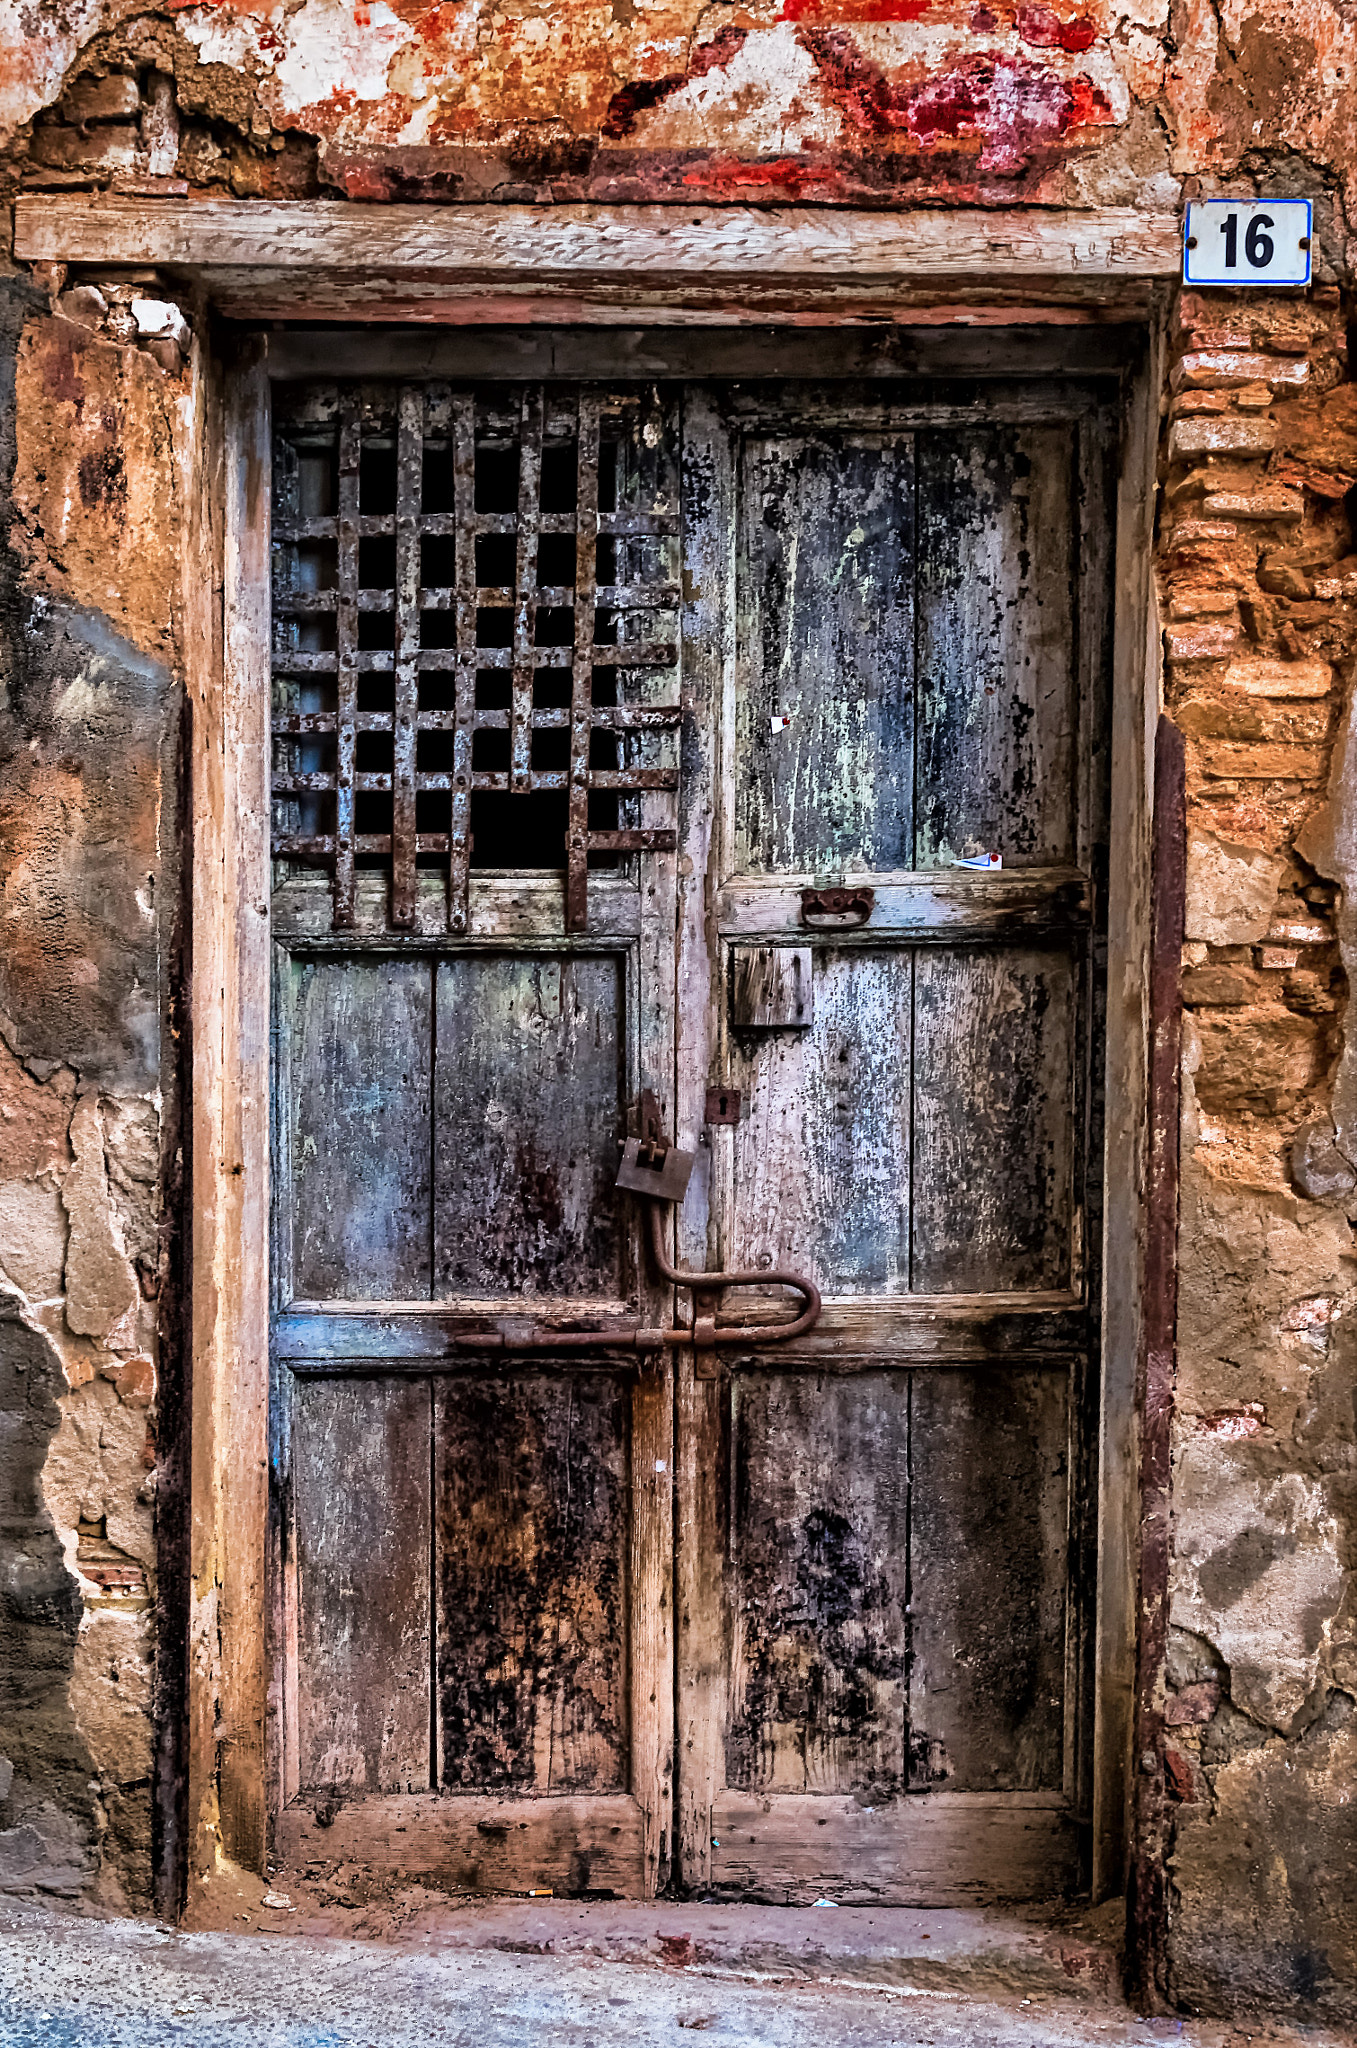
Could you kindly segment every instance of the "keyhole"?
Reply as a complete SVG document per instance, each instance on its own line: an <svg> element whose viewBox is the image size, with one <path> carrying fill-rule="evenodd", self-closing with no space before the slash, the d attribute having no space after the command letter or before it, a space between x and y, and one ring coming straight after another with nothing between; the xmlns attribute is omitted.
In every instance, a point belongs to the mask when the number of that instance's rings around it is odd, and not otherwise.
<svg viewBox="0 0 1357 2048"><path fill-rule="evenodd" d="M727 1112L728 1096L723 1092L719 1095L719 1112L723 1117Z"/></svg>

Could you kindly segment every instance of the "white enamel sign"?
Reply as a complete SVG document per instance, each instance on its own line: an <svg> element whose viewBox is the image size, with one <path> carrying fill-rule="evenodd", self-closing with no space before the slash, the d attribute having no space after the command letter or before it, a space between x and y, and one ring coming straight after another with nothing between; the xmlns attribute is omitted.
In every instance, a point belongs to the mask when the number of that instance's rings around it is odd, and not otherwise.
<svg viewBox="0 0 1357 2048"><path fill-rule="evenodd" d="M1311 202L1304 199L1215 199L1189 202L1185 222L1184 283L1209 286L1308 285L1311 277Z"/></svg>

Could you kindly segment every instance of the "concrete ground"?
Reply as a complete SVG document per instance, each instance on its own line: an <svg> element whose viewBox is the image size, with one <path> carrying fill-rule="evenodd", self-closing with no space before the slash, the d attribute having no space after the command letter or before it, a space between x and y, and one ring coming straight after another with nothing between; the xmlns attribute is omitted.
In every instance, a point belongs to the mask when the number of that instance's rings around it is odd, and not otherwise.
<svg viewBox="0 0 1357 2048"><path fill-rule="evenodd" d="M1265 2023L1136 2017L1117 1995L1087 1929L1054 1931L986 1914L501 1902L411 1913L403 1927L357 1938L299 1928L298 1909L285 1902L263 1909L267 1928L175 1930L144 1921L96 1919L17 1903L0 1904L0 2043L9 2048L549 2048L675 2048L698 2032L716 2048L1066 2048L1109 2048L1172 2040L1182 2048L1233 2048L1240 2043L1339 2048L1338 2035Z"/></svg>

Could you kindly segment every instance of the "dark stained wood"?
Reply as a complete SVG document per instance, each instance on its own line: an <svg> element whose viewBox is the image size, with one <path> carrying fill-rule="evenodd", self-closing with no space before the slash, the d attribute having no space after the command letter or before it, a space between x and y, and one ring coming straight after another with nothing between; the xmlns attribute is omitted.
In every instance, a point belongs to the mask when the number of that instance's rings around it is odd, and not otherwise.
<svg viewBox="0 0 1357 2048"><path fill-rule="evenodd" d="M911 438L812 435L792 429L777 438L751 439L744 447L737 549L739 633L735 745L740 769L735 781L737 861L745 872L910 868L913 864L913 653L914 649L913 456Z"/></svg>
<svg viewBox="0 0 1357 2048"><path fill-rule="evenodd" d="M1073 1888L1078 1878L1078 1838L1071 1816L1053 1796L988 1798L940 1793L883 1804L842 1796L784 1794L775 1798L727 1790L711 1807L712 1867L708 1888L712 1896L810 1907L825 1896L842 1905L983 1906L1043 1897Z"/></svg>
<svg viewBox="0 0 1357 2048"><path fill-rule="evenodd" d="M511 1788L538 1793L624 1790L628 1780L626 1669L628 1385L619 1374L554 1376L547 1370L496 1383L441 1382L435 1393L440 1783L446 1788L486 1792Z"/></svg>
<svg viewBox="0 0 1357 2048"><path fill-rule="evenodd" d="M1070 1495L1068 1373L1049 1369L912 1374L910 1448L912 1500L909 1551L913 1637L909 1687L910 1785L918 1791L940 1784L953 1791L1063 1791L1066 1592Z"/></svg>
<svg viewBox="0 0 1357 2048"><path fill-rule="evenodd" d="M369 1380L344 1382L312 1381L296 1387L292 1411L291 1464L296 1581L299 1789L414 1793L428 1788L430 1760L430 1390L428 1381Z"/></svg>
<svg viewBox="0 0 1357 2048"><path fill-rule="evenodd" d="M919 950L915 962L912 1267L914 1289L922 1294L1062 1288L1071 1276L1079 1029L1074 965L1064 950L1016 948L999 951Z"/></svg>
<svg viewBox="0 0 1357 2048"><path fill-rule="evenodd" d="M283 1811L276 1830L282 1858L293 1864L322 1859L354 1863L413 1882L488 1893L548 1889L558 1896L598 1894L635 1898L645 1891L645 1863L641 1815L633 1799L620 1793L533 1798L426 1794L402 1797L369 1796L344 1802L324 1825L315 1818L314 1802L300 1800Z"/></svg>
<svg viewBox="0 0 1357 2048"><path fill-rule="evenodd" d="M444 959L437 969L437 1054L435 1092L435 1284L438 1295L619 1296L622 1283L619 1202L614 1189L623 1111L623 970L618 956L468 954Z"/></svg>
<svg viewBox="0 0 1357 2048"><path fill-rule="evenodd" d="M733 1640L726 1782L749 1791L858 1793L882 1801L898 1795L906 1783L905 1726L908 1635L908 1376L883 1372L843 1381L809 1373L780 1377L752 1372L735 1381L732 1394L731 1516Z"/></svg>
<svg viewBox="0 0 1357 2048"><path fill-rule="evenodd" d="M429 1296L431 1213L430 1139L433 984L430 963L417 959L389 961L370 954L294 961L290 967L290 1129L287 1133L292 1207L292 1293L306 1299L394 1300Z"/></svg>
<svg viewBox="0 0 1357 2048"><path fill-rule="evenodd" d="M918 806L916 867L930 867L982 853L999 853L1007 865L1057 864L1076 853L1078 668L1076 662L1074 429L1065 423L920 433L918 448Z"/></svg>

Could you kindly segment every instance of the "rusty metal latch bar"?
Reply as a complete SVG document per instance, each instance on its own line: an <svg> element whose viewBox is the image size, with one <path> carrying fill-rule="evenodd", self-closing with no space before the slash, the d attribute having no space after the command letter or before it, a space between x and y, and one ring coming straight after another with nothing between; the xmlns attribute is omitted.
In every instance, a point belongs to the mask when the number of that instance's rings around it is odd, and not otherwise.
<svg viewBox="0 0 1357 2048"><path fill-rule="evenodd" d="M679 1150L663 1133L658 1104L652 1091L645 1090L640 1103L641 1136L627 1139L616 1185L645 1198L650 1251L657 1273L672 1285L693 1291L693 1319L688 1327L652 1328L637 1324L615 1325L610 1331L561 1331L537 1324L520 1333L500 1331L466 1333L455 1338L456 1349L498 1353L683 1349L710 1354L721 1344L759 1347L801 1336L814 1327L823 1311L820 1291L809 1277L787 1270L691 1270L672 1265L664 1246L664 1205L682 1200L696 1156ZM801 1295L806 1305L797 1317L763 1324L722 1323L718 1316L719 1296L731 1287L786 1287Z"/></svg>

